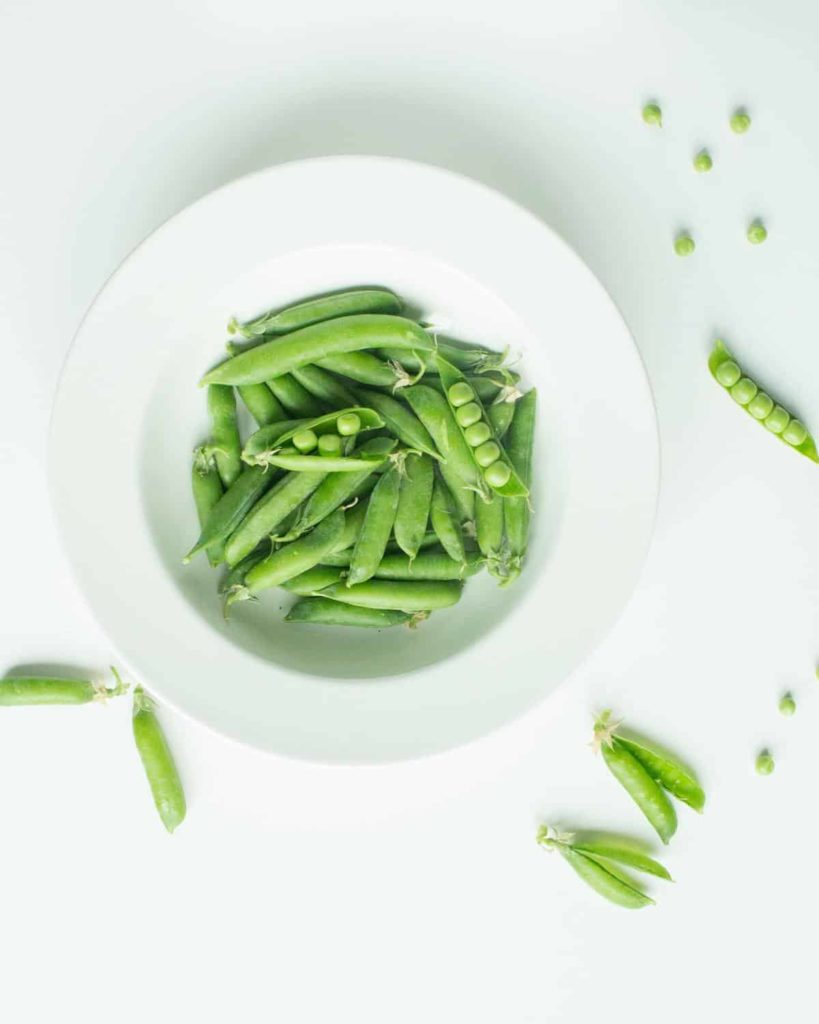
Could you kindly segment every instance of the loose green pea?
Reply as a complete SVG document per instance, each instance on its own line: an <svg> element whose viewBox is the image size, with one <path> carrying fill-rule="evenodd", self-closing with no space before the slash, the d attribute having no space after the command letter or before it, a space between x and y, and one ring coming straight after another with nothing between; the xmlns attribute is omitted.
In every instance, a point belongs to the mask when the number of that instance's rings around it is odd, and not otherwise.
<svg viewBox="0 0 819 1024"><path fill-rule="evenodd" d="M485 480L491 487L496 488L504 486L510 478L511 472L509 466L502 462L498 461L493 463L485 470L484 475Z"/></svg>
<svg viewBox="0 0 819 1024"><path fill-rule="evenodd" d="M351 436L357 434L361 429L361 419L356 413L348 413L339 417L336 423L336 428L340 436Z"/></svg>
<svg viewBox="0 0 819 1024"><path fill-rule="evenodd" d="M783 695L780 700L778 706L780 713L788 718L795 713L796 708L796 704L792 694L789 692Z"/></svg>
<svg viewBox="0 0 819 1024"><path fill-rule="evenodd" d="M774 760L767 750L763 750L757 757L755 764L756 772L761 775L766 776L771 774L774 770L775 764Z"/></svg>
<svg viewBox="0 0 819 1024"><path fill-rule="evenodd" d="M741 370L737 363L732 360L727 360L719 365L715 373L717 381L723 386L729 388L739 381L741 374Z"/></svg>
<svg viewBox="0 0 819 1024"><path fill-rule="evenodd" d="M677 255L685 257L692 254L695 250L696 246L694 241L689 235L683 234L677 237L674 242L674 249Z"/></svg>
<svg viewBox="0 0 819 1024"><path fill-rule="evenodd" d="M660 107L655 103L647 103L642 110L642 117L644 122L648 125L662 127L662 112Z"/></svg>
<svg viewBox="0 0 819 1024"><path fill-rule="evenodd" d="M703 148L695 157L693 163L694 170L700 173L707 172L711 170L713 166L713 162L712 158L707 150Z"/></svg>
<svg viewBox="0 0 819 1024"><path fill-rule="evenodd" d="M748 131L751 125L751 120L748 114L743 110L738 110L730 117L730 127L733 132L737 134L743 134Z"/></svg>
<svg viewBox="0 0 819 1024"><path fill-rule="evenodd" d="M793 419L786 427L782 434L783 440L792 445L796 446L804 442L807 437L807 428L800 421Z"/></svg>
<svg viewBox="0 0 819 1024"><path fill-rule="evenodd" d="M477 403L471 402L458 408L455 415L458 423L461 427L466 428L476 423L481 420L482 416L481 410Z"/></svg>
<svg viewBox="0 0 819 1024"><path fill-rule="evenodd" d="M483 468L490 466L497 461L501 453L499 447L493 440L479 446L475 451L475 458L479 465Z"/></svg>
<svg viewBox="0 0 819 1024"><path fill-rule="evenodd" d="M782 434L789 422L790 416L783 407L776 405L763 422L764 426L771 432L775 434Z"/></svg>
<svg viewBox="0 0 819 1024"><path fill-rule="evenodd" d="M485 422L481 421L470 426L464 431L465 439L471 448L476 448L484 444L491 436L491 429Z"/></svg>
<svg viewBox="0 0 819 1024"><path fill-rule="evenodd" d="M318 446L319 454L323 456L340 456L342 453L342 440L340 436L336 434L324 434L318 438Z"/></svg>
<svg viewBox="0 0 819 1024"><path fill-rule="evenodd" d="M452 405L457 408L467 404L473 400L474 396L474 391L466 382L459 382L452 385L448 392L449 399Z"/></svg>
<svg viewBox="0 0 819 1024"><path fill-rule="evenodd" d="M770 413L774 406L774 402L767 393L759 391L754 397L748 405L748 410L755 419L760 420L764 420Z"/></svg>
<svg viewBox="0 0 819 1024"><path fill-rule="evenodd" d="M739 404L743 406L748 405L751 400L755 397L758 391L758 387L750 378L742 377L730 390L731 397Z"/></svg>
<svg viewBox="0 0 819 1024"><path fill-rule="evenodd" d="M768 233L761 221L755 219L749 226L747 230L747 239L752 244L762 244L767 238Z"/></svg>
<svg viewBox="0 0 819 1024"><path fill-rule="evenodd" d="M299 431L299 432L293 435L292 440L293 446L303 453L307 453L314 450L317 446L318 440L316 433L311 429Z"/></svg>

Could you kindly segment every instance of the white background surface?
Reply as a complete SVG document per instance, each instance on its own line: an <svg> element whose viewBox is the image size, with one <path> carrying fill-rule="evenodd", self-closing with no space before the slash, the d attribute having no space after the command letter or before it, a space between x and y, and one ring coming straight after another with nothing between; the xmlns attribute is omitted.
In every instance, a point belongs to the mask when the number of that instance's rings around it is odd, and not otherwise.
<svg viewBox="0 0 819 1024"><path fill-rule="evenodd" d="M520 723L472 747L416 764L346 771L296 764L239 749L182 720L166 721L189 792L189 820L171 839L155 818L131 743L126 701L104 709L24 709L0 716L3 865L0 1013L17 1024L81 1016L85 1020L452 1022L688 1021L694 1015L755 1021L812 1021L818 823L815 804L819 569L817 468L766 437L715 388L704 369L709 342L720 331L808 421L819 424L817 272L816 18L804 2L768 3L415 3L390 14L382 3L158 2L64 4L7 0L0 7L0 88L6 99L0 172L0 322L4 352L2 420L3 662L101 666L111 652L74 592L55 539L44 473L48 415L60 365L78 321L100 284L135 243L179 207L236 175L284 159L329 152L382 152L443 164L497 186L544 217L576 247L618 302L636 336L656 392L663 446L663 489L655 543L641 585L613 636L555 698ZM607 906L532 842L538 820L604 826L648 835L639 814L586 748L592 710L610 703L642 729L683 750L699 769L710 798L702 819L686 812L665 859L677 879L654 908L634 915ZM667 128L654 133L639 122L640 102L653 94L662 100ZM688 262L673 257L669 240L680 225L691 226L700 248ZM742 101L755 119L741 140L727 132L726 117ZM758 779L751 763L763 742L778 756L775 776ZM746 221L764 216L771 240L758 249L743 241ZM716 159L712 175L694 176L689 157L706 143ZM779 718L775 701L784 687L793 687L800 708L792 721Z"/></svg>

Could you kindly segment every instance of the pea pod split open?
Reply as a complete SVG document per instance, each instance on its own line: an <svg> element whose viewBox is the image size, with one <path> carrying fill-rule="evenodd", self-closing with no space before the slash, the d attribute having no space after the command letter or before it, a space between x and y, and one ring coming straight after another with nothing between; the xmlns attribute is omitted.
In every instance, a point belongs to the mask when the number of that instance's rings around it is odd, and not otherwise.
<svg viewBox="0 0 819 1024"><path fill-rule="evenodd" d="M274 454L302 431L312 431L317 437L337 433L339 419L346 416L357 416L359 425L359 433L384 427L384 420L378 412L368 407L349 406L344 408L309 419L301 419L272 424L258 430L248 438L242 451L242 460L249 465L268 465L270 456Z"/></svg>

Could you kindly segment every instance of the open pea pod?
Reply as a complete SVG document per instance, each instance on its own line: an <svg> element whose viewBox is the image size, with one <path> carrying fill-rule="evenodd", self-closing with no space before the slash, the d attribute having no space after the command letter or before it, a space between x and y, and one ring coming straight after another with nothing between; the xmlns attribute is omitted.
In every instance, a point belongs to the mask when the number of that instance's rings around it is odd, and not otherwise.
<svg viewBox="0 0 819 1024"><path fill-rule="evenodd" d="M529 490L514 468L499 439L497 433L478 396L461 371L437 353L435 360L443 387L444 394L464 438L469 444L469 435L458 419L459 406L454 405L450 397L450 389L457 384L463 384L471 393L470 404L474 404L480 412L480 422L486 426L486 438L497 445L498 459L489 465L482 465L477 454L481 449L487 447L486 440L477 448L469 447L479 473L491 489L503 497L528 497ZM496 467L503 471L494 474Z"/></svg>
<svg viewBox="0 0 819 1024"><path fill-rule="evenodd" d="M803 423L792 417L783 407L779 405L752 380L744 375L739 365L723 341L717 339L708 361L709 371L718 384L754 419L785 444L815 462L819 463L819 455L815 441Z"/></svg>
<svg viewBox="0 0 819 1024"><path fill-rule="evenodd" d="M359 432L383 428L384 421L379 413L368 407L348 407L310 419L303 419L272 424L257 431L246 441L241 458L247 463L253 465L276 464L271 462L271 456L297 434L301 431L311 430L318 436L337 432L337 422L340 416L353 414L358 416L361 424Z"/></svg>

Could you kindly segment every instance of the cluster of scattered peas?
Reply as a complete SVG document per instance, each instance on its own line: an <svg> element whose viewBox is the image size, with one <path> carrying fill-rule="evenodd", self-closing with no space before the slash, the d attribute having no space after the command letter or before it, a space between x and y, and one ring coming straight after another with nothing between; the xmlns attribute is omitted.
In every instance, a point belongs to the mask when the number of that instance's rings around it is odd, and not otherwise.
<svg viewBox="0 0 819 1024"><path fill-rule="evenodd" d="M416 623L460 600L465 578L485 568L506 585L522 570L527 548L536 393L519 391L519 375L504 367L504 353L439 337L403 314L403 301L387 288L360 288L310 299L242 323L230 320L228 334L243 336L247 344L228 343L229 358L204 375L212 426L210 441L195 452L192 479L201 533L185 560L204 550L212 566L227 566L221 586L226 608L276 586L298 597L286 616L286 622L377 628ZM237 415L237 394L259 427L243 443Z"/></svg>
<svg viewBox="0 0 819 1024"><path fill-rule="evenodd" d="M758 753L755 763L757 773L764 776L772 774L775 768L775 761L769 749L765 748ZM787 691L781 695L777 706L781 715L790 718L796 713L797 707L795 697L791 691ZM816 678L819 679L819 666L815 671Z"/></svg>
<svg viewBox="0 0 819 1024"><path fill-rule="evenodd" d="M729 126L732 132L739 135L745 134L751 128L751 119L745 108L738 108L729 119ZM750 244L759 245L767 239L768 232L762 220L756 217L746 227L746 238ZM678 234L674 240L674 250L677 255L685 257L695 253L697 243L688 231ZM663 121L662 110L656 102L649 102L642 108L642 118L646 124L658 128L662 127ZM694 156L692 162L693 169L698 173L708 173L713 169L714 163L713 158L707 148L702 148Z"/></svg>

